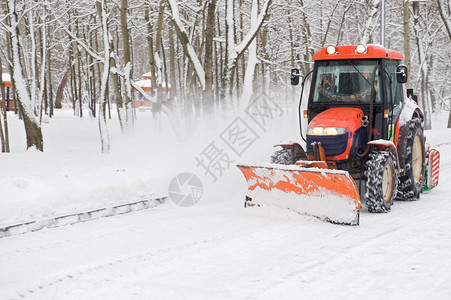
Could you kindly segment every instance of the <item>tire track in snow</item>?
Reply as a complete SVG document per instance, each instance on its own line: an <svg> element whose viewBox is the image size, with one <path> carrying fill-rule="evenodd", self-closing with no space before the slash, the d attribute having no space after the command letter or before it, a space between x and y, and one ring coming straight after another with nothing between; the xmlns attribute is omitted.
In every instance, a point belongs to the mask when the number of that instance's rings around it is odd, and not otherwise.
<svg viewBox="0 0 451 300"><path fill-rule="evenodd" d="M443 142L445 143L434 144L436 145L431 145L432 148L437 147L439 147L451 145L451 142Z"/></svg>
<svg viewBox="0 0 451 300"><path fill-rule="evenodd" d="M79 277L95 272L109 268L113 268L118 265L133 262L145 261L157 256L159 254L163 253L167 256L172 257L171 253L175 253L174 256L181 251L186 251L200 246L198 245L203 245L203 246L223 240L223 237L216 239L209 239L187 243L184 243L174 246L157 249L140 253L136 253L132 255L112 259L99 263L73 270L64 274L55 275L51 280L45 280L41 283L38 283L29 288L25 288L24 290L16 292L19 298L23 298L31 295L35 296L46 289L51 288L59 284L66 284L66 281L70 281L75 280ZM108 279L101 281L109 281ZM10 299L15 299L14 297Z"/></svg>
<svg viewBox="0 0 451 300"><path fill-rule="evenodd" d="M390 224L389 227L384 227L384 230L376 233L362 240L359 239L350 245L342 248L338 251L328 257L307 263L303 263L294 270L286 274L283 279L264 289L254 297L258 299L269 299L275 296L274 292L278 293L278 297L282 296L293 295L292 290L292 286L298 286L299 282L307 281L316 276L316 274L330 270L337 270L339 265L345 262L356 261L356 258L366 253L364 249L375 249L374 245L379 245L379 241L386 238L391 235L398 235L410 224L419 221L426 216L419 214L407 217L400 212L399 217L396 217L395 222ZM354 228L345 231L334 238L339 238L346 239L357 233ZM367 283L370 290L374 288L374 282ZM398 262L400 266L406 260ZM409 260L412 260L416 257L410 257ZM374 221L379 216L375 215ZM396 265L391 268L399 267ZM299 298L298 296L293 299ZM363 230L367 230L368 227ZM389 277L387 280L391 280Z"/></svg>
<svg viewBox="0 0 451 300"><path fill-rule="evenodd" d="M31 239L26 244L20 243L20 248L13 247L10 251L2 249L1 257L8 258L16 257L23 252L24 256L31 253L35 254L41 251L45 251L49 248L60 248L69 245L76 245L81 242L85 241L86 237L81 235L72 235L56 242L49 243L48 241L42 239L42 235L53 234L57 235L59 230L69 230L86 226L97 224L97 222L113 222L121 219L125 220L149 213L155 214L154 212L146 210L135 210L125 214L114 215L106 218L100 218L87 222L83 222L52 228L46 228L42 230L23 235L15 235L6 237L0 239L0 244L15 241L19 242L24 238ZM91 232L90 235L102 240L111 238L111 232L103 230L99 231ZM119 227L113 234L119 235L128 230L134 230L135 224ZM171 220L172 216L165 217L160 215L155 215L155 219L157 222ZM40 247L35 245L40 242Z"/></svg>
<svg viewBox="0 0 451 300"><path fill-rule="evenodd" d="M152 260L158 258L161 263L177 257L182 253L194 253L199 249L203 249L207 247L214 247L219 244L224 243L224 240L235 238L241 234L237 231L225 228L221 231L214 227L202 233L199 239L193 240L188 236L183 239L186 240L178 243L178 244L145 251L137 252L133 254L116 257L97 263L88 264L83 267L70 270L56 275L52 275L50 279L44 280L29 287L22 288L15 292L18 298L40 295L50 289L56 289L60 286L68 286L68 282L73 281L77 282L78 280L83 281L85 277L100 271L100 274L109 274L110 272L103 271L110 268L113 273L116 269L121 269L120 265L124 263L123 270L128 271L140 267L140 262ZM80 235L77 240L65 240L71 244L75 243L84 238ZM173 216L160 218L157 221L173 219ZM121 228L122 233L118 233L118 237L129 229ZM133 220L131 227L136 226L135 222L139 222L141 220ZM105 239L112 238L106 233L104 233ZM236 225L230 224L233 228L240 225L239 221ZM104 283L109 280L99 280L100 283ZM56 243L64 246L67 243ZM48 245L44 247L40 247L43 251Z"/></svg>

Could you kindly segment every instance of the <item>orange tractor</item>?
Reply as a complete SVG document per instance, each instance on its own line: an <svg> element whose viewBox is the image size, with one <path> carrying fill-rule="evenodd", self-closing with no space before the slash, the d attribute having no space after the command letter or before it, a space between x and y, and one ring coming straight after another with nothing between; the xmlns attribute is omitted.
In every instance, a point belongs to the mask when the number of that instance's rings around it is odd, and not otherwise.
<svg viewBox="0 0 451 300"><path fill-rule="evenodd" d="M326 47L315 53L313 71L303 77L297 69L293 69L291 79L293 86L303 82L299 106L300 125L305 119L308 124L306 130L300 129L300 134L306 145L305 150L297 141L275 145L281 148L271 157L272 164L243 164L237 165L247 179L248 189L245 206L266 203L290 209L334 223L359 225L361 202L365 203L369 212L389 212L394 200L418 200L424 188L434 188L438 183L438 151L426 147L423 129L424 114L416 102L416 96L404 86L407 81L407 67L401 64L403 57L401 53L376 46L354 46ZM304 89L308 97L307 110L300 111Z"/></svg>

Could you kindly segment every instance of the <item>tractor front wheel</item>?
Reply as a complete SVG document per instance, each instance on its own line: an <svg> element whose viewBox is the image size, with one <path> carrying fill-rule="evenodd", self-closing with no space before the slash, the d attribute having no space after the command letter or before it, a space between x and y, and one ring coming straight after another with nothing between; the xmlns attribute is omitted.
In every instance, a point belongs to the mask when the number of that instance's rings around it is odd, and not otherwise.
<svg viewBox="0 0 451 300"><path fill-rule="evenodd" d="M274 152L274 153L271 157L271 163L277 164L288 165L294 164L295 162L293 155L293 151L289 148L284 147L284 148L281 149Z"/></svg>
<svg viewBox="0 0 451 300"><path fill-rule="evenodd" d="M273 155L271 157L271 163L278 164L286 165L290 165L294 164L299 160L305 160L307 159L306 154L303 148L298 144L287 144L285 145L278 145L283 148L282 149L275 151Z"/></svg>
<svg viewBox="0 0 451 300"><path fill-rule="evenodd" d="M397 193L398 179L398 172L397 161L395 157L391 152L385 151L381 151L379 152L374 152L369 155L370 159L366 163L367 168L365 172L366 182L366 191L365 195L367 208L369 212L377 213L388 212L393 204L393 201Z"/></svg>

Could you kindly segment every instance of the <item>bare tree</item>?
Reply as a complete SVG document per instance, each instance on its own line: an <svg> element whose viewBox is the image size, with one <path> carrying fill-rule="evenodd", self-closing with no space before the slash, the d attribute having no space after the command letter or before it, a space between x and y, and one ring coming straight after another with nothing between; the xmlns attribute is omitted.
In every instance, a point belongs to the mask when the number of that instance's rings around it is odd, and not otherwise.
<svg viewBox="0 0 451 300"><path fill-rule="evenodd" d="M203 91L205 88L205 71L198 57L198 55L195 51L191 41L188 36L188 34L182 21L181 20L177 2L174 0L167 0L171 11L171 15L176 31L178 37L181 43L185 53L188 58L192 64L202 89Z"/></svg>
<svg viewBox="0 0 451 300"><path fill-rule="evenodd" d="M121 25L122 43L123 49L123 55L125 74L125 86L124 84L125 92L125 106L127 111L126 116L127 120L126 124L128 129L133 128L133 120L134 120L132 111L131 94L132 90L130 81L133 74L133 70L132 66L130 50L130 37L129 33L127 13L128 9L128 0L121 0L121 9L120 13Z"/></svg>
<svg viewBox="0 0 451 300"><path fill-rule="evenodd" d="M367 11L368 11L366 20L361 37L361 41L360 42L364 44L372 43L374 42L372 38L374 28L375 28L378 21L377 17L379 12L380 4L381 0L369 0Z"/></svg>
<svg viewBox="0 0 451 300"><path fill-rule="evenodd" d="M103 40L104 53L103 62L103 71L101 81L101 85L99 103L99 116L98 116L100 136L101 140L101 147L102 153L110 153L110 142L108 130L106 122L106 109L107 93L108 83L110 71L110 41L111 37L109 32L107 23L108 21L108 16L106 4L105 0L100 1L96 1L97 12L100 20L102 30Z"/></svg>
<svg viewBox="0 0 451 300"><path fill-rule="evenodd" d="M12 80L15 91L23 118L26 134L27 144L27 148L34 147L43 152L44 146L40 120L40 109L36 111L34 95L32 99L32 96L30 92L31 88L36 86L36 77L32 77L32 87L29 86L24 76L24 71L21 54L21 47L19 39L20 34L19 29L20 25L20 21L27 17L23 15L19 16L20 12L16 8L16 1L12 0L8 0L7 5L7 9L9 20L9 25L3 23L3 27L10 33L11 55L11 60L10 62L12 74Z"/></svg>
<svg viewBox="0 0 451 300"><path fill-rule="evenodd" d="M213 44L215 28L215 24L216 0L210 0L206 2L207 10L207 17L205 33L205 88L205 93L204 102L207 107L211 107L213 104L213 82L214 78L213 67Z"/></svg>
<svg viewBox="0 0 451 300"><path fill-rule="evenodd" d="M437 7L442 21L446 29L446 32L448 36L448 44L451 43L451 13L448 9L448 12L444 9L443 0L436 0L437 4ZM447 128L451 128L451 107L449 110L449 114ZM449 6L449 2L448 0L448 4Z"/></svg>
<svg viewBox="0 0 451 300"><path fill-rule="evenodd" d="M257 52L257 42L255 38L250 44L248 48L248 57L244 80L242 97L242 101L248 102L252 96L253 92L254 85L253 83L255 75L256 68L258 63ZM257 21L258 15L258 0L252 0L251 19L251 24L253 24Z"/></svg>
<svg viewBox="0 0 451 300"><path fill-rule="evenodd" d="M0 95L3 101L3 107L0 106L0 132L1 148L1 152L10 152L9 141L9 134L7 118L7 111L9 96L6 90L6 84L4 81L5 76L3 76L3 66L1 56L0 57ZM9 86L8 91L9 93Z"/></svg>
<svg viewBox="0 0 451 300"><path fill-rule="evenodd" d="M226 0L225 14L226 34L226 53L223 80L223 95L230 100L232 93L232 83L237 65L237 62L244 53L255 38L261 27L268 13L272 0L265 0L255 22L246 34L243 40L238 44L235 43L236 38L235 33L235 20L234 0Z"/></svg>

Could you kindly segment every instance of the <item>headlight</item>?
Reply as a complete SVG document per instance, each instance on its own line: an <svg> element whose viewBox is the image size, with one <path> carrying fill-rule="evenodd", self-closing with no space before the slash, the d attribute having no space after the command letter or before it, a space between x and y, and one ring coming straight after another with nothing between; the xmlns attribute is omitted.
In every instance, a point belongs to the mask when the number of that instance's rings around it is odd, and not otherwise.
<svg viewBox="0 0 451 300"><path fill-rule="evenodd" d="M312 135L337 135L346 134L347 132L348 131L344 128L336 127L308 127L307 134Z"/></svg>
<svg viewBox="0 0 451 300"><path fill-rule="evenodd" d="M308 128L308 134L317 135L324 135L324 128L322 127L314 127L312 128Z"/></svg>
<svg viewBox="0 0 451 300"><path fill-rule="evenodd" d="M366 53L367 50L365 46L361 44L357 46L356 49L356 53L361 54Z"/></svg>
<svg viewBox="0 0 451 300"><path fill-rule="evenodd" d="M329 128L325 128L325 134L328 135L337 135L338 133L337 128L333 127L327 127Z"/></svg>
<svg viewBox="0 0 451 300"><path fill-rule="evenodd" d="M335 54L336 52L336 48L333 46L328 46L326 49L327 53L330 55Z"/></svg>

